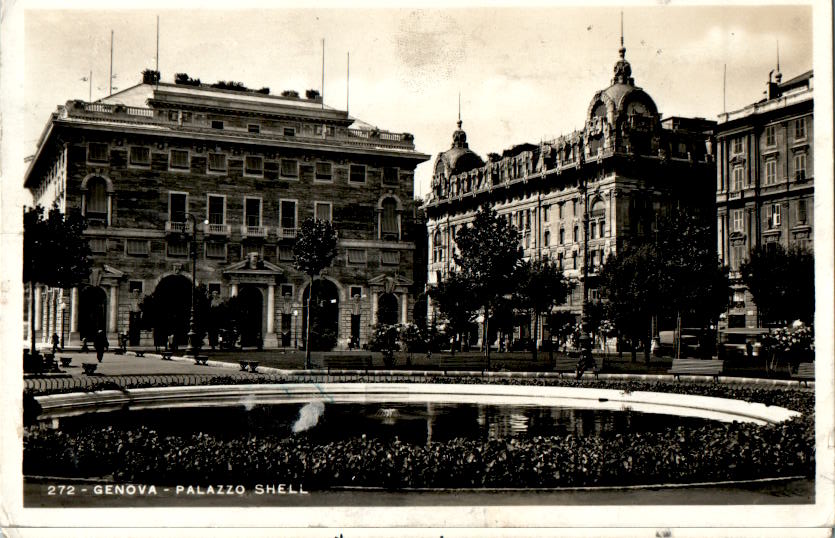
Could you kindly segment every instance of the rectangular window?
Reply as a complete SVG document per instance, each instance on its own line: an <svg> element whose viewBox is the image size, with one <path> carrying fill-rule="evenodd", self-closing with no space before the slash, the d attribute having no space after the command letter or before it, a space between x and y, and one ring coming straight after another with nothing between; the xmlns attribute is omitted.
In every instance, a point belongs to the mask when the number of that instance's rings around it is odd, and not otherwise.
<svg viewBox="0 0 835 538"><path fill-rule="evenodd" d="M602 238L605 236L605 222L606 221L602 220L598 222L599 233L599 237Z"/></svg>
<svg viewBox="0 0 835 538"><path fill-rule="evenodd" d="M224 129L224 122L221 120L212 120L211 122L211 126L213 129L217 129L221 130Z"/></svg>
<svg viewBox="0 0 835 538"><path fill-rule="evenodd" d="M768 147L774 147L776 144L776 126L772 125L768 125L765 130L765 145Z"/></svg>
<svg viewBox="0 0 835 538"><path fill-rule="evenodd" d="M743 209L737 209L732 211L732 232L743 232Z"/></svg>
<svg viewBox="0 0 835 538"><path fill-rule="evenodd" d="M547 231L547 229L544 233L543 240L544 246L550 246L550 231Z"/></svg>
<svg viewBox="0 0 835 538"><path fill-rule="evenodd" d="M227 160L225 154L215 153L209 153L208 158L208 167L210 171L215 172L226 172L227 168Z"/></svg>
<svg viewBox="0 0 835 538"><path fill-rule="evenodd" d="M781 222L781 204L772 204L771 209L771 227L775 228L780 226Z"/></svg>
<svg viewBox="0 0 835 538"><path fill-rule="evenodd" d="M143 292L143 281L139 280L130 280L129 283L129 292L132 293L136 292L140 294Z"/></svg>
<svg viewBox="0 0 835 538"><path fill-rule="evenodd" d="M261 226L261 199L255 198L245 198L245 221L247 226L252 226L257 227Z"/></svg>
<svg viewBox="0 0 835 538"><path fill-rule="evenodd" d="M225 197L217 195L208 195L208 219L210 225L221 225L225 224Z"/></svg>
<svg viewBox="0 0 835 538"><path fill-rule="evenodd" d="M260 133L260 125L258 124L248 124L248 132L251 133L256 134Z"/></svg>
<svg viewBox="0 0 835 538"><path fill-rule="evenodd" d="M146 166L150 165L150 147L134 146L130 148L130 152L129 163L132 165L142 166Z"/></svg>
<svg viewBox="0 0 835 538"><path fill-rule="evenodd" d="M400 251L383 250L381 253L381 263L384 265L399 265L400 261Z"/></svg>
<svg viewBox="0 0 835 538"><path fill-rule="evenodd" d="M804 181L806 178L806 153L801 153L794 156L794 160L795 178L796 181Z"/></svg>
<svg viewBox="0 0 835 538"><path fill-rule="evenodd" d="M542 216L543 222L549 222L550 218L550 206L547 205L542 207Z"/></svg>
<svg viewBox="0 0 835 538"><path fill-rule="evenodd" d="M280 217L281 227L287 229L296 229L296 202L289 200L281 200L280 205Z"/></svg>
<svg viewBox="0 0 835 538"><path fill-rule="evenodd" d="M806 139L806 118L798 118L795 122L795 139Z"/></svg>
<svg viewBox="0 0 835 538"><path fill-rule="evenodd" d="M560 228L559 233L559 244L561 244L561 245L565 243L565 230L564 228Z"/></svg>
<svg viewBox="0 0 835 538"><path fill-rule="evenodd" d="M206 242L206 258L213 258L226 259L226 243L222 242Z"/></svg>
<svg viewBox="0 0 835 538"><path fill-rule="evenodd" d="M171 257L184 257L188 256L189 252L188 246L189 246L188 242L183 241L179 240L170 240L167 244L167 255Z"/></svg>
<svg viewBox="0 0 835 538"><path fill-rule="evenodd" d="M596 239L596 224L595 222L591 222L589 227L590 235L590 239Z"/></svg>
<svg viewBox="0 0 835 538"><path fill-rule="evenodd" d="M263 175L263 157L259 156L245 156L245 174L259 176Z"/></svg>
<svg viewBox="0 0 835 538"><path fill-rule="evenodd" d="M187 195L184 193L169 193L169 220L172 222L183 223L186 221L187 205Z"/></svg>
<svg viewBox="0 0 835 538"><path fill-rule="evenodd" d="M293 247L289 245L279 245L278 249L279 261L292 261L294 258Z"/></svg>
<svg viewBox="0 0 835 538"><path fill-rule="evenodd" d="M208 288L210 295L215 296L220 296L221 292L221 284L219 283L208 283Z"/></svg>
<svg viewBox="0 0 835 538"><path fill-rule="evenodd" d="M283 135L286 137L291 137L295 136L295 128L290 127L287 127L283 128Z"/></svg>
<svg viewBox="0 0 835 538"><path fill-rule="evenodd" d="M280 159L280 173L281 177L285 178L289 178L298 179L299 173L299 165L297 160L293 159Z"/></svg>
<svg viewBox="0 0 835 538"><path fill-rule="evenodd" d="M559 270L563 270L563 266L564 254L560 251L557 255L557 262L558 268Z"/></svg>
<svg viewBox="0 0 835 538"><path fill-rule="evenodd" d="M563 211L564 205L562 202L558 204L558 217L559 219L563 219Z"/></svg>
<svg viewBox="0 0 835 538"><path fill-rule="evenodd" d="M332 220L332 204L328 202L314 202L315 217L316 219L330 221Z"/></svg>
<svg viewBox="0 0 835 538"><path fill-rule="evenodd" d="M291 284L282 284L281 287L281 296L287 300L291 299L293 295L293 285Z"/></svg>
<svg viewBox="0 0 835 538"><path fill-rule="evenodd" d="M575 251L573 252L572 261L572 268L576 270L577 269L577 265L578 255L577 251Z"/></svg>
<svg viewBox="0 0 835 538"><path fill-rule="evenodd" d="M399 183L399 169L395 167L383 167L383 177L382 181L384 185L397 186Z"/></svg>
<svg viewBox="0 0 835 538"><path fill-rule="evenodd" d="M737 155L744 153L744 137L738 137L733 139L732 144L732 154Z"/></svg>
<svg viewBox="0 0 835 538"><path fill-rule="evenodd" d="M799 224L806 224L807 220L807 203L805 199L799 199L797 205L797 219Z"/></svg>
<svg viewBox="0 0 835 538"><path fill-rule="evenodd" d="M90 238L89 243L90 249L92 253L106 253L107 247L107 238Z"/></svg>
<svg viewBox="0 0 835 538"><path fill-rule="evenodd" d="M172 149L170 152L170 156L169 167L173 169L189 169L189 152L186 150L178 150Z"/></svg>
<svg viewBox="0 0 835 538"><path fill-rule="evenodd" d="M351 164L350 169L349 182L354 183L364 183L366 180L366 166L362 165Z"/></svg>
<svg viewBox="0 0 835 538"><path fill-rule="evenodd" d="M108 162L109 160L108 144L104 143L89 143L88 145L87 160L91 162Z"/></svg>
<svg viewBox="0 0 835 538"><path fill-rule="evenodd" d="M149 251L149 241L142 239L126 239L126 253L129 255L143 256L148 255Z"/></svg>
<svg viewBox="0 0 835 538"><path fill-rule="evenodd" d="M574 238L574 242L580 242L579 226L574 226L573 230Z"/></svg>
<svg viewBox="0 0 835 538"><path fill-rule="evenodd" d="M732 191L739 191L743 190L744 186L744 170L742 166L738 166L733 168L733 180Z"/></svg>
<svg viewBox="0 0 835 538"><path fill-rule="evenodd" d="M777 183L777 163L775 159L771 159L765 162L766 177L765 180L766 185L772 185Z"/></svg>
<svg viewBox="0 0 835 538"><path fill-rule="evenodd" d="M332 173L332 163L326 162L317 162L315 166L315 179L318 181L331 181L333 176Z"/></svg>
<svg viewBox="0 0 835 538"><path fill-rule="evenodd" d="M362 287L360 286L351 286L350 289L350 295L352 298L357 297L361 297L362 295Z"/></svg>
<svg viewBox="0 0 835 538"><path fill-rule="evenodd" d="M366 264L366 251L363 249L347 249L347 260L349 264Z"/></svg>

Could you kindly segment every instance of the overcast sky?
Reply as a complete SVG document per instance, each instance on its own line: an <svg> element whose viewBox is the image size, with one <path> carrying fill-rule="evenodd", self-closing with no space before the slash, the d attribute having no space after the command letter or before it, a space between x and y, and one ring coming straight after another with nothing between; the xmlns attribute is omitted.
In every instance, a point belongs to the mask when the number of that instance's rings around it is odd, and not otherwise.
<svg viewBox="0 0 835 538"><path fill-rule="evenodd" d="M184 72L203 81L236 80L256 89L266 85L276 94L285 89L320 89L322 79L322 43L325 39L325 104L342 109L346 106L346 54L350 52L350 114L386 130L413 132L417 149L433 157L417 169L416 192L426 194L435 154L448 148L458 115L458 96L461 92L461 113L471 148L482 156L524 142L539 142L581 128L593 93L609 85L620 42L620 9L551 7L424 9L122 10L27 10L25 14L25 152L31 154L50 112L67 100L88 98L88 83L80 80L93 70L93 100L106 96L110 57L110 30L115 32L114 86L123 89L139 82L142 69L155 66L156 14L160 16L160 70L164 81L172 81L175 73ZM723 65L727 65L727 109L733 111L760 98L777 59L777 41L784 80L812 68L812 10L808 7L636 7L624 9L625 45L635 81L653 97L663 115L701 116L713 119L723 110Z"/></svg>

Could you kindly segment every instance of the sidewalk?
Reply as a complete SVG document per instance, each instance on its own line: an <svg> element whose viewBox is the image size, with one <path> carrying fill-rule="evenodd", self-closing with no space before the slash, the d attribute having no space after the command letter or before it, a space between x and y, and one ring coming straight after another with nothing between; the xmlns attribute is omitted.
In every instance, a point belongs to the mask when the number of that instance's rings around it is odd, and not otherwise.
<svg viewBox="0 0 835 538"><path fill-rule="evenodd" d="M239 369L237 365L231 364L227 367L218 366L214 364L206 365L195 365L193 360L175 357L171 361L161 360L161 355L149 351L142 357L137 357L134 352L130 351L123 355L118 355L113 352L106 352L101 363L97 362L95 351L84 353L77 351L70 351L64 352L58 351L55 356L61 370L66 375L77 377L85 377L81 364L86 363L97 364L96 376L151 375L182 374L203 374L226 375ZM69 367L60 366L60 357L71 357L72 361ZM51 374L56 376L61 374Z"/></svg>

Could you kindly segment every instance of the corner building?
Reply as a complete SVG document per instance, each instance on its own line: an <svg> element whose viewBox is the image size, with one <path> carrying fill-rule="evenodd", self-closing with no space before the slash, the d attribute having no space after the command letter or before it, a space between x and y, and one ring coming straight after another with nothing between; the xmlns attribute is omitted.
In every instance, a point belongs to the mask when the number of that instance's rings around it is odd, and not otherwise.
<svg viewBox="0 0 835 538"><path fill-rule="evenodd" d="M718 160L716 191L717 219L717 248L722 261L729 266L733 292L729 307L719 328L753 328L761 325L753 298L741 280L740 266L757 246L769 247L778 244L787 248L797 246L811 250L813 245L814 170L813 89L813 72L809 71L784 82L780 73L768 81L765 98L741 109L720 115L716 133Z"/></svg>
<svg viewBox="0 0 835 538"><path fill-rule="evenodd" d="M452 269L455 232L470 222L481 205L491 206L519 230L525 259L551 258L576 285L562 308L580 316L584 285L588 286L591 301L597 300L597 273L606 259L637 239L651 237L659 215L678 205L690 208L710 226L714 221L712 183L716 171L711 139L715 123L702 118L662 117L652 97L635 83L623 46L610 85L592 96L582 129L541 144L519 144L499 154L489 154L486 161L470 150L460 120L450 149L440 153L435 160L431 192L425 206L430 246L428 266L428 285L435 285ZM589 218L589 282L583 282L583 212L587 203ZM516 338L526 338L531 334L529 322L522 322L515 330ZM547 328L538 334L547 339Z"/></svg>
<svg viewBox="0 0 835 538"><path fill-rule="evenodd" d="M104 328L113 343L119 333L128 332L131 345L150 344L161 336L139 330L139 305L143 297L159 289L171 308L182 312L191 290L191 259L189 242L197 222L197 284L205 283L218 301L237 295L245 306L247 332L241 336L243 345L254 345L259 337L268 348L303 345L308 279L293 268L293 246L299 225L307 216L331 220L339 233L338 256L323 276L321 302L326 303L327 327L337 335L337 347L346 347L350 339L366 344L382 300L400 323L412 320L415 292L423 292L424 281L414 282L416 255L423 275L425 261L414 245L422 240L423 228L415 224L414 167L430 157L415 150L412 134L383 131L349 117L348 112L327 107L316 93L306 99L291 94L280 96L171 83L141 84L96 102L69 101L51 115L24 177L35 203L49 208L55 200L63 211L78 211L86 217L94 264L89 281L72 290L37 289L35 327L44 343L54 331L75 343ZM184 344L184 324L181 319L157 332L176 333Z"/></svg>

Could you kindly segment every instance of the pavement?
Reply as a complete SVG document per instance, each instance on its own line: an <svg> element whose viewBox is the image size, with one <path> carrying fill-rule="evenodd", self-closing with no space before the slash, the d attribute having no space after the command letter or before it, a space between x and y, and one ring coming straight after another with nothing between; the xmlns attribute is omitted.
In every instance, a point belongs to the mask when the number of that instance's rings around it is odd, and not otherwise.
<svg viewBox="0 0 835 538"><path fill-rule="evenodd" d="M221 365L213 361L208 365L195 365L193 359L173 356L171 360L162 360L162 355L152 352L146 352L143 357L138 357L132 350L122 355L111 352L105 352L102 363L97 363L95 352L83 353L79 351L70 351L64 352L58 351L56 355L60 370L65 374L75 377L85 376L81 363L98 364L95 374L103 376L146 375L164 375L179 374L226 375L239 369L238 365L229 363ZM71 365L67 367L60 366L60 357L72 357Z"/></svg>

